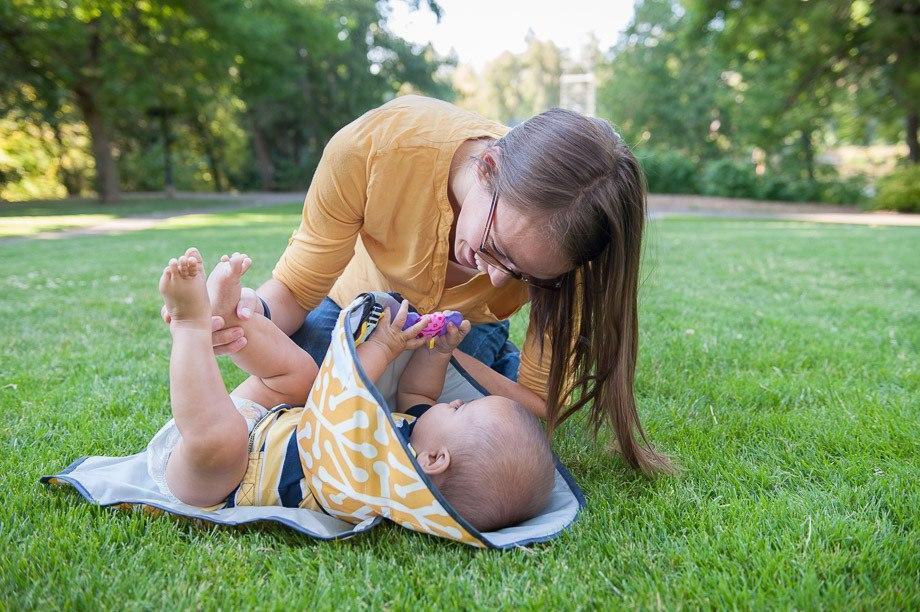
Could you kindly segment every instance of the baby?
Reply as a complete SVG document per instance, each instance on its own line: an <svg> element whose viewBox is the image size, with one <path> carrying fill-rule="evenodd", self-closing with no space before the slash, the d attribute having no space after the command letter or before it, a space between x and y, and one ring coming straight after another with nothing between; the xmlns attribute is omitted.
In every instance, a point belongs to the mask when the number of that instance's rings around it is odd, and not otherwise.
<svg viewBox="0 0 920 612"><path fill-rule="evenodd" d="M206 282L201 254L192 247L165 267L159 287L168 311L173 342L170 363L170 393L173 419L154 437L148 448L148 470L164 495L187 504L215 508L252 503L320 508L309 492L300 461L287 442L298 433L290 428L296 420L279 417L285 412L264 407L285 404L302 406L319 369L311 357L266 318L256 314L249 320L238 320L234 313L241 291L240 279L252 263L243 253L222 257ZM374 382L403 350L415 350L398 384L397 410L417 419L397 417L422 469L461 515L480 531L494 530L529 518L543 510L552 489L555 471L551 451L537 420L519 404L494 395L469 402L437 403L451 354L470 328L467 320L437 340L432 351L421 347L427 340L418 336L429 320L425 317L403 331L409 307L404 300L395 316L385 309L373 333L357 347L357 355L367 376ZM242 326L248 342L233 358L234 363L252 375L228 395L211 346L211 314L223 316L229 325ZM274 461L272 469L263 469L258 462ZM263 441L280 438L273 446ZM265 426L276 430L268 436Z"/></svg>

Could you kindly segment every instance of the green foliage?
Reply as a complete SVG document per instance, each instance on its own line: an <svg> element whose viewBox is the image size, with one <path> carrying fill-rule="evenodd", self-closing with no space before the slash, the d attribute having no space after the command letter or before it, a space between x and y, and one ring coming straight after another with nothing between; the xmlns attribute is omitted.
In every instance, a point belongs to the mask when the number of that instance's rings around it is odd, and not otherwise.
<svg viewBox="0 0 920 612"><path fill-rule="evenodd" d="M699 181L699 173L695 163L690 159L677 151L659 151L652 149L636 149L636 155L645 174L649 191L655 193L688 194L698 193L700 188Z"/></svg>
<svg viewBox="0 0 920 612"><path fill-rule="evenodd" d="M841 178L825 169L824 175L813 179L805 179L775 171L768 171L759 176L753 164L729 159L723 159L705 163L702 174L701 192L708 195L793 202L819 202L841 204L858 204L865 200L866 180L862 177Z"/></svg>
<svg viewBox="0 0 920 612"><path fill-rule="evenodd" d="M563 73L564 52L551 41L541 40L529 33L525 40L526 48L522 53L504 52L485 66L480 74L465 66L453 74L453 86L457 91L459 104L487 116L511 125L519 123L560 103L560 77Z"/></svg>
<svg viewBox="0 0 920 612"><path fill-rule="evenodd" d="M688 194L699 193L718 196L793 202L822 202L840 204L856 204L865 200L866 180L860 176L841 178L833 168L822 166L818 176L812 180L802 178L777 170L770 170L758 175L753 164L730 159L720 159L698 164L688 157L676 151L662 151L637 147L636 154L645 174L649 192L654 193Z"/></svg>
<svg viewBox="0 0 920 612"><path fill-rule="evenodd" d="M405 89L450 98L449 87L436 76L444 61L429 48L409 44L383 28L387 0L275 0L187 2L136 2L129 0L54 2L47 0L15 0L0 3L0 118L14 109L41 130L56 133L66 126L85 124L94 147L87 141L81 150L94 155L98 191L108 199L117 198L119 188L161 188L167 136L173 153L176 185L181 188L275 188L304 189L326 141L338 128ZM62 163L56 179L71 193L80 192ZM8 168L4 172L6 182L20 176ZM439 14L435 0L423 2ZM34 195L49 195L58 191L45 189ZM416 10L422 2L409 0Z"/></svg>
<svg viewBox="0 0 920 612"><path fill-rule="evenodd" d="M819 201L838 204L861 204L866 201L867 185L867 181L865 177L857 175L852 177L828 179L823 181L821 196Z"/></svg>
<svg viewBox="0 0 920 612"><path fill-rule="evenodd" d="M907 212L920 213L920 164L897 169L879 181L877 194L873 201L874 208Z"/></svg>
<svg viewBox="0 0 920 612"><path fill-rule="evenodd" d="M84 126L69 124L51 126L41 123L36 125L21 113L12 110L5 118L0 117L0 199L14 200L78 195L90 187L92 171L92 159L84 148L87 143Z"/></svg>
<svg viewBox="0 0 920 612"><path fill-rule="evenodd" d="M690 23L677 4L669 0L647 0L637 4L635 17L612 51L613 57L611 61L598 67L599 83L597 95L599 114L608 118L620 129L627 142L662 150L676 151L695 158L710 159L721 155L727 144L725 135L731 131L731 122L724 99L727 95L719 85L722 67L719 56L711 51L711 42L688 44Z"/></svg>
<svg viewBox="0 0 920 612"><path fill-rule="evenodd" d="M919 45L916 15L896 2L802 2L797 0L757 3L722 0L642 0L636 3L635 16L596 73L600 78L597 95L600 114L616 124L630 144L684 154L693 160L758 159L757 177L748 166L727 160L706 168L701 187L705 193L798 201L856 202L864 199L865 185L861 178L841 180L824 174L820 162L822 151L842 145L865 145L917 139L914 127L905 133L906 118L917 111L910 101L920 98L920 71L908 59ZM660 185L660 189L675 190L674 185Z"/></svg>
<svg viewBox="0 0 920 612"><path fill-rule="evenodd" d="M753 165L749 162L743 162L730 159L720 159L705 163L703 168L701 185L703 194L717 196L746 198L755 197L758 192L758 178Z"/></svg>

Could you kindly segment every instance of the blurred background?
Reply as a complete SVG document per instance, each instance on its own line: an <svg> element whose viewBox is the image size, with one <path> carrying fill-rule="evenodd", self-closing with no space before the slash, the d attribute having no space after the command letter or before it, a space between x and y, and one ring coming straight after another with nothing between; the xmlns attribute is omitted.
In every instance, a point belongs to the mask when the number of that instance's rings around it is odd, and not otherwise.
<svg viewBox="0 0 920 612"><path fill-rule="evenodd" d="M573 0L557 3L439 0L203 0L195 2L142 0L3 0L0 4L0 201L93 196L110 203L130 192L218 191L305 191L326 142L344 124L395 96L418 93L443 99L512 125L557 104L611 120L642 161L652 192L846 204L920 212L920 148L918 144L920 2L904 0L770 0L640 0L634 3Z"/></svg>

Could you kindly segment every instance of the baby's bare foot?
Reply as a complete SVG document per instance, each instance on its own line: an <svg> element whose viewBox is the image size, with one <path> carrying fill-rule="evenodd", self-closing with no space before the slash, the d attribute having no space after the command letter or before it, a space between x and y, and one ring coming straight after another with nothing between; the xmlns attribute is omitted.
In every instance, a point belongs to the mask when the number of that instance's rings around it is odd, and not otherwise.
<svg viewBox="0 0 920 612"><path fill-rule="evenodd" d="M228 322L236 319L236 310L241 294L241 277L251 267L252 261L248 256L237 252L230 256L224 255L212 271L207 281L207 288L213 313L223 317Z"/></svg>
<svg viewBox="0 0 920 612"><path fill-rule="evenodd" d="M185 255L171 259L162 274L159 285L159 290L164 299L172 324L199 324L210 330L210 309L202 259L198 250L193 247L187 250Z"/></svg>

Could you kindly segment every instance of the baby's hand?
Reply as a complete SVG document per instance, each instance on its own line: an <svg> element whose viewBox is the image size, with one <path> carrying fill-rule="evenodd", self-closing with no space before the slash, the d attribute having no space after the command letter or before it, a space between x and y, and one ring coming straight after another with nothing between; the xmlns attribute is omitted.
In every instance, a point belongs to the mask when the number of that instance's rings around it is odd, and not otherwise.
<svg viewBox="0 0 920 612"><path fill-rule="evenodd" d="M423 337L418 337L421 331L428 323L428 315L424 316L414 325L404 330L403 329L408 313L408 300L403 300L395 316L391 319L389 308L384 308L378 323L366 342L377 344L385 350L391 360L406 350L413 350L423 345L428 340Z"/></svg>
<svg viewBox="0 0 920 612"><path fill-rule="evenodd" d="M463 340L471 328L471 324L468 320L464 319L458 327L452 323L448 323L446 335L433 337L433 349L443 354L451 354Z"/></svg>

